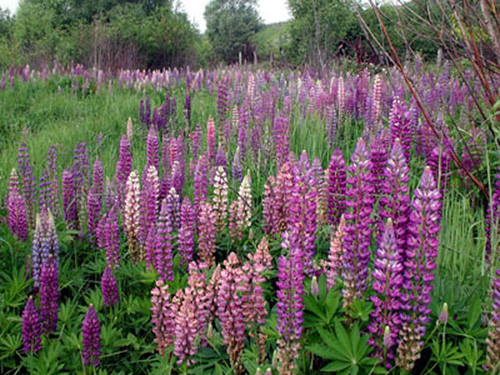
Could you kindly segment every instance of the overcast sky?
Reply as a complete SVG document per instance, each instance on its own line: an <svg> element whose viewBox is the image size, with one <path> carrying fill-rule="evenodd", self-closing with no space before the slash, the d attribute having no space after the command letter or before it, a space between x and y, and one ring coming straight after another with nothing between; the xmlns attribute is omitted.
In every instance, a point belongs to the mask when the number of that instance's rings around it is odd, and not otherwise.
<svg viewBox="0 0 500 375"><path fill-rule="evenodd" d="M289 20L291 17L286 4L287 0L258 0L259 13L265 24ZM188 15L191 21L198 25L200 31L205 32L205 21L203 15L205 7L209 0L180 0L180 6ZM11 13L14 13L20 0L0 0L0 7L3 9L7 8L10 9Z"/></svg>

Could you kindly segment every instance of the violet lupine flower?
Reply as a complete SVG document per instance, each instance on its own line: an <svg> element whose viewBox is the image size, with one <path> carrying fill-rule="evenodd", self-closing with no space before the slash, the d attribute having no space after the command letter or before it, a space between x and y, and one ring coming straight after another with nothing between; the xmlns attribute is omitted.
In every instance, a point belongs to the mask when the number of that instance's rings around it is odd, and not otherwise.
<svg viewBox="0 0 500 375"><path fill-rule="evenodd" d="M344 243L344 250L342 278L344 281L345 286L343 290L344 307L350 307L355 299L361 299L367 287L368 265L371 253L369 248L371 240L371 236L372 230L371 226L372 220L370 217L373 207L374 202L373 195L373 178L371 173L372 165L364 140L360 138L351 159L352 165L347 169L351 175L347 181L350 186L347 192L348 199L346 203L347 209L345 213L346 223Z"/></svg>
<svg viewBox="0 0 500 375"><path fill-rule="evenodd" d="M277 329L281 336L278 342L278 351L279 369L280 373L291 374L292 370L296 368L294 362L298 357L298 351L300 347L299 341L303 330L303 297L304 291L303 282L304 278L303 269L303 254L298 243L300 233L293 226L289 232L285 232L282 247L287 247L289 251L288 257L282 256L279 258L277 290L278 301L276 307L278 316L277 323Z"/></svg>
<svg viewBox="0 0 500 375"><path fill-rule="evenodd" d="M488 338L486 339L487 347L487 352L485 368L492 370L496 368L500 362L500 268L499 268L491 282L492 310L489 325Z"/></svg>
<svg viewBox="0 0 500 375"><path fill-rule="evenodd" d="M171 184L171 188L175 188L176 194L180 197L182 194L183 187L185 182L185 167L184 162L180 162L176 160L173 164L172 169Z"/></svg>
<svg viewBox="0 0 500 375"><path fill-rule="evenodd" d="M42 346L41 345L41 327L39 315L33 299L31 295L28 299L25 307L22 314L22 334L23 348L25 353L35 353L41 350Z"/></svg>
<svg viewBox="0 0 500 375"><path fill-rule="evenodd" d="M240 150L237 148L234 155L233 159L232 168L232 176L233 180L237 181L241 181L243 176L243 168L241 164Z"/></svg>
<svg viewBox="0 0 500 375"><path fill-rule="evenodd" d="M138 260L140 257L140 252L138 240L139 239L140 213L140 184L138 175L136 171L132 171L127 179L126 188L126 193L124 203L124 209L123 213L124 221L124 228L126 232L128 241L129 252L134 260Z"/></svg>
<svg viewBox="0 0 500 375"><path fill-rule="evenodd" d="M394 359L394 350L397 344L399 331L401 323L400 315L399 311L401 307L400 299L403 280L402 276L403 266L401 262L394 231L392 220L389 218L386 224L376 253L373 277L373 289L377 293L370 298L374 304L375 308L371 315L372 319L368 327L369 330L373 336L368 343L375 347L375 356L384 361L389 370L392 366L389 361ZM386 327L389 327L389 337L384 337Z"/></svg>
<svg viewBox="0 0 500 375"><path fill-rule="evenodd" d="M245 159L247 149L248 135L249 119L247 106L243 106L240 112L240 117L238 133L238 137L237 146L239 147L241 154L241 158Z"/></svg>
<svg viewBox="0 0 500 375"><path fill-rule="evenodd" d="M132 158L130 148L130 143L126 135L123 135L120 141L119 154L119 159L116 166L116 172L117 190L118 196L120 200L120 206L122 206L124 202L122 197L124 197L126 190L125 186L128 178L132 170Z"/></svg>
<svg viewBox="0 0 500 375"><path fill-rule="evenodd" d="M372 139L371 146L370 155L372 164L372 168L371 170L373 178L373 193L376 197L380 195L383 182L385 179L384 172L386 165L388 157L388 153L383 136L378 136Z"/></svg>
<svg viewBox="0 0 500 375"><path fill-rule="evenodd" d="M118 287L116 279L111 268L107 266L104 271L101 278L101 289L103 300L104 306L109 307L119 302Z"/></svg>
<svg viewBox="0 0 500 375"><path fill-rule="evenodd" d="M153 125L149 131L147 137L147 154L146 171L150 166L154 166L158 171L159 167L159 142L157 133Z"/></svg>
<svg viewBox="0 0 500 375"><path fill-rule="evenodd" d="M149 271L155 269L156 258L157 244L156 245L157 237L157 231L156 226L150 226L148 235L146 239L145 246L145 254L146 266Z"/></svg>
<svg viewBox="0 0 500 375"><path fill-rule="evenodd" d="M9 182L9 191L7 201L8 214L7 221L9 228L15 237L22 241L26 241L27 235L27 223L25 202L20 192L18 176L15 169L13 168L10 175Z"/></svg>
<svg viewBox="0 0 500 375"><path fill-rule="evenodd" d="M18 151L18 167L20 179L22 187L22 195L25 201L26 217L28 227L33 228L35 223L36 186L35 178L30 159L29 151L25 142L23 141Z"/></svg>
<svg viewBox="0 0 500 375"><path fill-rule="evenodd" d="M410 154L412 146L413 128L411 114L405 102L400 100L395 96L391 109L389 117L389 124L392 140L399 139L403 150L405 159L409 164L410 158Z"/></svg>
<svg viewBox="0 0 500 375"><path fill-rule="evenodd" d="M273 135L276 149L276 156L277 170L280 170L283 164L288 161L289 153L290 153L289 138L290 127L288 118L281 114L276 119L274 125L274 131Z"/></svg>
<svg viewBox="0 0 500 375"><path fill-rule="evenodd" d="M189 358L195 355L198 351L198 336L199 318L197 314L197 308L194 294L192 289L188 287L183 290L178 290L174 298L175 303L179 306L175 315L175 329L174 354L178 359L177 364L181 364L186 358L189 366L192 362Z"/></svg>
<svg viewBox="0 0 500 375"><path fill-rule="evenodd" d="M173 230L178 230L180 227L180 220L181 222L180 214L181 206L180 197L177 193L175 188L173 186L168 193L165 199L167 204L167 208L169 215L171 218L172 226Z"/></svg>
<svg viewBox="0 0 500 375"><path fill-rule="evenodd" d="M149 165L146 171L143 186L141 193L139 240L143 246L144 245L149 232L149 228L156 225L156 219L159 203L160 184L157 170L154 165Z"/></svg>
<svg viewBox="0 0 500 375"><path fill-rule="evenodd" d="M431 301L432 283L434 279L433 271L436 266L437 253L439 244L441 197L440 193L436 186L430 167L426 167L419 186L415 191L409 225L409 234L404 262L403 289L401 300L403 313L401 314L402 326L400 333L400 341L397 352L396 365L410 371L413 367L415 361L419 358L430 313L429 305Z"/></svg>
<svg viewBox="0 0 500 375"><path fill-rule="evenodd" d="M335 149L332 155L328 171L328 187L327 191L328 209L328 217L330 224L334 226L338 225L340 218L345 210L346 188L346 167L343 155L340 149Z"/></svg>
<svg viewBox="0 0 500 375"><path fill-rule="evenodd" d="M52 255L57 267L59 262L59 248L57 235L53 216L48 209L43 208L40 214L37 213L35 230L32 248L32 274L36 289L39 286L40 276L43 265L48 257Z"/></svg>
<svg viewBox="0 0 500 375"><path fill-rule="evenodd" d="M195 130L190 135L192 146L192 157L194 161L198 156L199 151L201 150L202 136L202 131L199 122L196 126Z"/></svg>
<svg viewBox="0 0 500 375"><path fill-rule="evenodd" d="M497 248L500 243L499 239L500 233L500 166L499 171L496 177L495 189L494 190L489 203L488 201L488 206L485 220L486 242L486 259L489 260L492 252L498 254ZM496 244L492 242L496 239Z"/></svg>
<svg viewBox="0 0 500 375"><path fill-rule="evenodd" d="M210 117L209 118L207 124L207 154L210 165L214 165L215 163L216 154L217 150L216 137L216 133L214 120Z"/></svg>
<svg viewBox="0 0 500 375"><path fill-rule="evenodd" d="M227 174L227 160L226 155L224 150L220 145L217 152L215 166L218 167L223 167L225 173L226 172Z"/></svg>
<svg viewBox="0 0 500 375"><path fill-rule="evenodd" d="M101 217L102 203L102 195L98 194L95 186L94 185L89 189L87 201L88 209L88 227L89 235L92 241L95 242L96 238L98 224Z"/></svg>
<svg viewBox="0 0 500 375"><path fill-rule="evenodd" d="M224 262L224 267L220 272L220 276L217 291L217 309L216 314L220 322L222 329L222 335L224 339L224 343L228 346L227 351L231 362L231 366L235 369L235 373L240 374L243 372L243 365L240 358L244 347L245 337L245 327L243 305L243 300L239 292L243 272L237 255L232 251Z"/></svg>
<svg viewBox="0 0 500 375"><path fill-rule="evenodd" d="M41 177L40 175L39 184L39 196L38 203L39 207L47 206L48 208L49 199L50 201L51 189L50 178L47 169L43 169Z"/></svg>
<svg viewBox="0 0 500 375"><path fill-rule="evenodd" d="M97 314L92 304L90 304L82 323L82 335L83 353L82 353L84 365L96 367L100 365L101 345L101 330Z"/></svg>
<svg viewBox="0 0 500 375"><path fill-rule="evenodd" d="M73 177L73 173L69 167L63 171L62 176L62 188L63 210L64 220L66 221L66 225L67 229L77 229L78 222L77 211L74 183Z"/></svg>
<svg viewBox="0 0 500 375"><path fill-rule="evenodd" d="M343 246L343 242L345 235L345 230L346 222L344 216L341 216L338 226L336 231L331 233L330 248L329 247L328 261L324 265L327 287L329 289L335 286L338 277L341 271L342 263L342 258L344 249Z"/></svg>
<svg viewBox="0 0 500 375"><path fill-rule="evenodd" d="M200 260L206 264L210 268L214 265L215 261L216 243L216 239L215 235L216 231L215 222L215 214L210 203L204 202L201 206L200 210L198 230L199 234L198 248Z"/></svg>
<svg viewBox="0 0 500 375"><path fill-rule="evenodd" d="M197 164L193 181L194 195L194 209L197 217L200 209L200 205L207 200L207 166L206 162L205 155L202 155L199 159Z"/></svg>
<svg viewBox="0 0 500 375"><path fill-rule="evenodd" d="M181 223L178 235L179 251L180 256L181 254L181 263L186 264L190 263L193 259L194 245L194 230L193 230L196 220L194 216L194 211L190 199L186 196L183 201L181 207Z"/></svg>
<svg viewBox="0 0 500 375"><path fill-rule="evenodd" d="M172 281L174 279L173 268L173 238L172 231L173 233L172 220L166 199L162 203L160 213L158 219L158 224L155 242L156 247L155 256L155 268L159 275L160 279Z"/></svg>
<svg viewBox="0 0 500 375"><path fill-rule="evenodd" d="M40 274L40 317L41 323L44 333L48 335L56 330L58 317L58 310L59 306L58 301L59 295L58 272L58 266L52 254L49 254L47 258L44 262Z"/></svg>
<svg viewBox="0 0 500 375"><path fill-rule="evenodd" d="M166 349L174 343L176 307L171 301L170 294L168 290L168 285L161 279L156 282L156 287L152 289L151 294L152 296L151 301L152 305L151 309L152 313L153 333L155 337L154 341L157 345L157 349L160 355L163 355Z"/></svg>
<svg viewBox="0 0 500 375"><path fill-rule="evenodd" d="M381 218L379 233L383 232L382 227L383 223L389 219L392 219L397 247L400 256L399 261L403 264L405 255L408 233L408 224L410 213L410 201L408 184L409 182L409 169L405 158L403 148L398 138L394 142L384 173L385 178L382 183L382 194L379 204L379 214Z"/></svg>

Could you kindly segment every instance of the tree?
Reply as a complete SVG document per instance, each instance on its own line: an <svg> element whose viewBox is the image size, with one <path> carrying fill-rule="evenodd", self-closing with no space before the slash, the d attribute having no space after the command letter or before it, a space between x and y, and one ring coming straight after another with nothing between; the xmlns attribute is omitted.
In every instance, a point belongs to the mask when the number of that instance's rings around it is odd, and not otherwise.
<svg viewBox="0 0 500 375"><path fill-rule="evenodd" d="M253 53L252 38L260 28L261 22L255 7L257 0L211 0L205 9L204 15L207 25L207 34L215 53L229 64L238 61L238 56L241 51L244 59L251 59Z"/></svg>
<svg viewBox="0 0 500 375"><path fill-rule="evenodd" d="M306 61L311 65L321 68L337 51L352 24L357 22L347 0L289 0L288 2L293 18L291 22L291 43L288 53L290 58L300 64Z"/></svg>

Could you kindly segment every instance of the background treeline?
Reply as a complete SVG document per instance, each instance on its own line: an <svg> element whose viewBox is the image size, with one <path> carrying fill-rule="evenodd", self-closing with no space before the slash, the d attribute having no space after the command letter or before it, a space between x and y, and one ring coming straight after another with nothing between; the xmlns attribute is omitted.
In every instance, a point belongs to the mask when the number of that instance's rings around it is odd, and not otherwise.
<svg viewBox="0 0 500 375"><path fill-rule="evenodd" d="M243 60L293 66L303 65L322 66L331 60L346 56L357 62L383 63L382 45L377 45L376 39L383 41L379 23L372 8L361 2L345 0L288 0L293 20L281 24L263 25L256 9L256 0L212 0L206 8L207 31L203 36L173 0L22 0L14 17L4 10L0 10L0 70L12 65L44 66L55 59L64 65L73 62L108 70L127 68L156 68L189 65L193 67L212 65L222 62L233 63ZM401 23L401 14L410 10L419 12L418 0L414 0L403 7L396 5L383 5L379 8L385 18L385 25L398 52L403 58L418 53L426 57L435 57L437 49L434 44L424 38L425 32L414 25L408 32Z"/></svg>

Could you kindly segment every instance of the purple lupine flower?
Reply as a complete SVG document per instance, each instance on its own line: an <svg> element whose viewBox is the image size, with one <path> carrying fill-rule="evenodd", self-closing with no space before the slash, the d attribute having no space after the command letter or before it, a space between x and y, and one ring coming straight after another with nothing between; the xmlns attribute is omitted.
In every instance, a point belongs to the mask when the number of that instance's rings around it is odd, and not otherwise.
<svg viewBox="0 0 500 375"><path fill-rule="evenodd" d="M351 175L347 181L350 187L347 191L348 200L346 201L347 209L345 213L346 223L344 243L344 250L342 278L345 285L343 290L344 304L345 307L350 307L355 299L361 299L367 287L368 265L371 253L369 248L371 240L371 234L372 230L371 226L372 220L370 217L373 207L374 202L373 193L373 178L371 173L372 165L364 140L360 138L351 159L352 165L347 169Z"/></svg>
<svg viewBox="0 0 500 375"><path fill-rule="evenodd" d="M336 231L331 233L330 247L329 249L328 260L324 266L325 270L326 280L328 290L336 285L337 278L341 271L342 263L343 249L343 243L345 235L345 226L346 224L344 216L341 216L338 226Z"/></svg>
<svg viewBox="0 0 500 375"><path fill-rule="evenodd" d="M154 166L158 171L159 167L159 145L158 136L156 131L154 127L152 126L149 131L147 137L147 156L146 169L151 166Z"/></svg>
<svg viewBox="0 0 500 375"><path fill-rule="evenodd" d="M239 147L241 154L241 159L245 159L247 149L248 135L249 118L248 117L248 110L246 106L244 106L240 112L240 117L238 133L238 139L237 146Z"/></svg>
<svg viewBox="0 0 500 375"><path fill-rule="evenodd" d="M290 373L295 367L294 361L298 358L299 341L301 337L303 329L303 297L304 291L303 282L304 278L303 269L303 254L298 244L299 234L296 228L293 226L289 232L285 232L282 246L289 249L288 257L283 256L279 257L278 276L277 284L278 288L277 295L278 301L276 306L278 318L276 327L281 336L278 342L278 351L279 367L282 373Z"/></svg>
<svg viewBox="0 0 500 375"><path fill-rule="evenodd" d="M344 158L340 149L335 149L332 155L328 171L328 187L327 191L328 209L328 217L330 224L334 226L338 225L340 218L345 211L346 179L346 170Z"/></svg>
<svg viewBox="0 0 500 375"><path fill-rule="evenodd" d="M175 189L177 195L181 196L185 181L185 166L184 162L180 162L176 160L173 164L172 169L171 184L171 188Z"/></svg>
<svg viewBox="0 0 500 375"><path fill-rule="evenodd" d="M126 135L123 135L120 141L119 154L119 159L116 166L116 178L117 186L116 186L119 199L120 199L120 206L122 206L124 202L123 198L126 190L125 186L128 178L132 170L132 158L130 148L130 143Z"/></svg>
<svg viewBox="0 0 500 375"><path fill-rule="evenodd" d="M40 274L40 317L41 323L44 333L48 335L56 330L58 317L58 310L59 306L58 301L59 295L58 272L58 266L52 254L50 254L44 262Z"/></svg>
<svg viewBox="0 0 500 375"><path fill-rule="evenodd" d="M179 229L181 220L180 216L181 206L180 198L176 191L176 190L173 186L167 195L165 199L167 204L167 208L170 218L171 216L172 228L175 230Z"/></svg>
<svg viewBox="0 0 500 375"><path fill-rule="evenodd" d="M334 105L332 104L327 107L326 118L326 129L328 142L331 148L332 147L333 147L335 143L338 124L337 121L337 116Z"/></svg>
<svg viewBox="0 0 500 375"><path fill-rule="evenodd" d="M220 166L223 167L225 172L227 172L227 160L226 155L224 150L220 145L217 152L215 166L218 167Z"/></svg>
<svg viewBox="0 0 500 375"><path fill-rule="evenodd" d="M410 154L412 146L413 132L413 127L411 114L405 102L400 100L396 96L393 101L389 117L389 124L392 140L399 139L403 150L405 159L409 164L410 158Z"/></svg>
<svg viewBox="0 0 500 375"><path fill-rule="evenodd" d="M179 359L176 364L180 364L187 359L187 364L189 365L193 362L187 358L195 355L198 351L198 344L199 334L198 329L199 325L196 302L195 299L195 294L191 288L186 288L183 290L178 290L174 298L178 303L179 307L175 315L175 332L174 353Z"/></svg>
<svg viewBox="0 0 500 375"><path fill-rule="evenodd" d="M100 365L101 345L101 330L97 314L92 304L90 304L82 323L82 337L83 351L82 356L84 365L96 367Z"/></svg>
<svg viewBox="0 0 500 375"><path fill-rule="evenodd" d="M274 125L274 131L273 135L276 149L276 154L277 170L280 170L281 166L287 161L290 152L290 148L289 143L290 141L289 137L290 127L288 118L281 114L276 119Z"/></svg>
<svg viewBox="0 0 500 375"><path fill-rule="evenodd" d="M495 188L488 205L485 221L486 241L486 259L489 260L492 252L498 254L497 247L500 242L497 239L497 243L493 243L494 238L499 238L500 234L500 166L496 178Z"/></svg>
<svg viewBox="0 0 500 375"><path fill-rule="evenodd" d="M25 142L23 141L18 151L18 167L20 179L22 187L22 195L25 201L26 217L28 227L33 228L35 223L35 214L36 192L35 178L30 159L29 151Z"/></svg>
<svg viewBox="0 0 500 375"><path fill-rule="evenodd" d="M385 178L384 173L388 157L388 153L383 136L378 136L372 139L371 145L370 156L372 164L372 168L371 170L373 178L373 193L375 196L379 196L381 192L382 184Z"/></svg>
<svg viewBox="0 0 500 375"><path fill-rule="evenodd" d="M66 222L67 229L77 229L77 208L75 198L76 200L74 186L73 173L69 167L63 171L62 178L62 189L63 209L64 219Z"/></svg>
<svg viewBox="0 0 500 375"><path fill-rule="evenodd" d="M192 157L194 161L198 156L199 151L201 150L202 132L199 122L196 126L196 127L194 132L190 134L190 136L192 144Z"/></svg>
<svg viewBox="0 0 500 375"><path fill-rule="evenodd" d="M390 218L393 223L397 247L400 257L400 262L403 263L405 254L408 234L408 225L410 213L410 201L408 184L410 179L408 166L404 156L404 152L399 139L395 139L384 173L385 178L382 183L382 194L379 204L379 214L381 218L379 232L382 233L382 224Z"/></svg>
<svg viewBox="0 0 500 375"><path fill-rule="evenodd" d="M174 343L176 306L171 302L171 298L168 289L168 285L161 279L156 282L156 287L152 289L151 294L152 296L151 301L152 305L151 309L152 313L153 333L155 337L154 341L157 345L157 349L160 355L163 355L166 349Z"/></svg>
<svg viewBox="0 0 500 375"><path fill-rule="evenodd" d="M31 295L28 299L25 307L22 314L22 334L23 348L25 353L35 353L41 350L41 327L39 315L33 299Z"/></svg>
<svg viewBox="0 0 500 375"><path fill-rule="evenodd" d="M102 202L102 195L98 194L96 187L94 185L89 189L87 201L88 209L88 230L91 241L95 243L98 225L101 218Z"/></svg>
<svg viewBox="0 0 500 375"><path fill-rule="evenodd" d="M48 257L52 256L57 266L59 262L59 248L57 235L54 220L52 214L45 207L36 217L36 224L32 247L32 275L36 288L39 287L40 276L43 265Z"/></svg>
<svg viewBox="0 0 500 375"><path fill-rule="evenodd" d="M403 323L400 333L400 341L397 352L396 364L409 371L413 368L415 360L419 358L430 313L429 305L431 301L432 283L434 279L433 271L436 266L437 253L439 245L441 197L440 193L436 186L430 167L426 167L419 186L415 191L409 225L409 234L404 262L403 287L403 293L401 297L402 309L401 319Z"/></svg>
<svg viewBox="0 0 500 375"><path fill-rule="evenodd" d="M160 279L171 281L174 279L173 268L173 238L172 233L173 229L172 222L166 199L162 203L160 213L158 219L158 223L157 234L155 244L156 244L155 259L155 268L159 275Z"/></svg>
<svg viewBox="0 0 500 375"><path fill-rule="evenodd" d="M233 180L237 181L241 181L243 177L243 169L241 163L240 152L239 148L237 148L234 155L232 166L232 176Z"/></svg>
<svg viewBox="0 0 500 375"><path fill-rule="evenodd" d="M179 252L181 256L181 263L186 264L190 263L193 259L194 245L194 227L196 219L194 216L194 211L190 199L186 196L183 201L181 207L181 222L179 232L178 234Z"/></svg>
<svg viewBox="0 0 500 375"><path fill-rule="evenodd" d="M200 207L201 203L207 200L207 166L205 158L203 154L198 161L195 172L193 184L194 192L194 209L196 214L198 214Z"/></svg>
<svg viewBox="0 0 500 375"><path fill-rule="evenodd" d="M117 303L118 303L119 299L118 292L118 287L116 279L111 268L107 266L104 271L101 278L101 289L103 300L104 306L108 307L112 306Z"/></svg>
<svg viewBox="0 0 500 375"><path fill-rule="evenodd" d="M400 257L395 236L392 220L389 218L386 224L376 253L373 277L373 289L377 293L370 298L374 304L375 308L371 315L372 319L368 327L369 330L373 336L368 342L375 347L375 356L384 361L388 370L392 367L389 361L394 359L394 350L397 344L397 340L401 322L399 311L400 307L401 288L403 280L402 277L403 265L400 261ZM385 337L385 330L388 325L390 330L389 337Z"/></svg>
<svg viewBox="0 0 500 375"><path fill-rule="evenodd" d="M22 241L26 241L27 235L27 223L25 202L20 192L18 176L15 169L12 169L9 180L9 191L7 201L8 214L7 221L9 227L14 236Z"/></svg>
<svg viewBox="0 0 500 375"><path fill-rule="evenodd" d="M145 248L145 255L146 265L147 269L151 271L151 270L155 269L157 243L156 245L157 233L156 226L150 226L148 235L146 239Z"/></svg>
<svg viewBox="0 0 500 375"><path fill-rule="evenodd" d="M222 335L224 339L224 343L228 346L227 351L230 358L231 364L236 373L242 373L241 353L243 352L245 337L245 327L243 305L243 300L239 292L241 284L242 269L237 255L232 251L224 262L224 267L220 272L218 284L216 301L217 307L216 315L220 322L222 329Z"/></svg>
<svg viewBox="0 0 500 375"><path fill-rule="evenodd" d="M492 297L492 310L489 323L488 339L486 339L487 347L487 352L485 368L488 369L493 370L498 367L498 363L500 363L500 267L492 279L490 289Z"/></svg>
<svg viewBox="0 0 500 375"><path fill-rule="evenodd" d="M81 226L82 220L84 216L86 207L85 203L88 193L91 173L90 166L89 150L88 145L84 142L80 142L74 150L73 160L74 159L72 171L73 173L73 180L76 197L76 201L78 218Z"/></svg>
<svg viewBox="0 0 500 375"><path fill-rule="evenodd" d="M156 219L159 203L160 184L156 167L153 165L149 165L146 171L144 181L143 188L141 192L140 218L139 237L140 242L144 245L151 226L156 226Z"/></svg>

